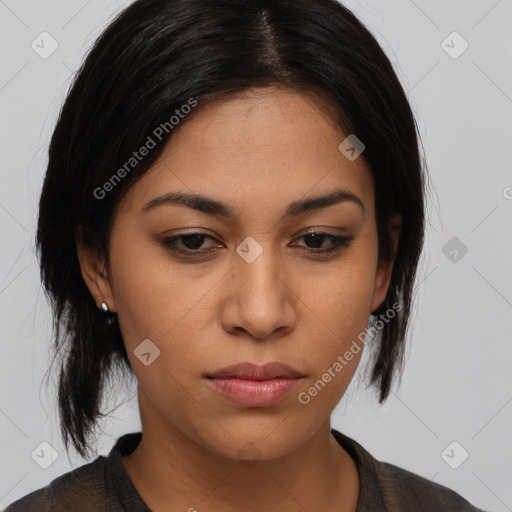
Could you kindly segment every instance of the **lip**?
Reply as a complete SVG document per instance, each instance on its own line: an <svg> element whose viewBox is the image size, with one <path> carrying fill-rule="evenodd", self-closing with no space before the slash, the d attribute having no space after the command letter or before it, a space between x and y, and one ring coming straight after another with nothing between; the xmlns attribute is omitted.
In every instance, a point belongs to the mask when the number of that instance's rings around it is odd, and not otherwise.
<svg viewBox="0 0 512 512"><path fill-rule="evenodd" d="M299 378L304 376L299 371L283 363L276 362L272 362L262 365L257 365L247 362L229 366L219 370L212 374L207 376L209 378L236 378L257 381L267 380L277 378Z"/></svg>
<svg viewBox="0 0 512 512"><path fill-rule="evenodd" d="M207 376L208 385L215 391L231 401L249 407L264 407L276 404L291 392L304 375L287 365L275 361L261 366L250 363L243 363L227 367Z"/></svg>

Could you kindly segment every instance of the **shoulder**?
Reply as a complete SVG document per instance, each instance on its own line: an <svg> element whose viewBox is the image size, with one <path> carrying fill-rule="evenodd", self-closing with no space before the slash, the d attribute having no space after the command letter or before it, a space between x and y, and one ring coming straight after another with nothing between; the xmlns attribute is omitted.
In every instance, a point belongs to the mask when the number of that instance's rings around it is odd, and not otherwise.
<svg viewBox="0 0 512 512"><path fill-rule="evenodd" d="M485 512L477 508L456 492L449 488L394 465L375 460L376 471L383 484L383 489L387 494L390 501L399 502L401 506L397 510L425 512L435 510L466 512Z"/></svg>
<svg viewBox="0 0 512 512"><path fill-rule="evenodd" d="M341 446L351 455L357 464L361 480L360 507L357 512L365 512L369 509L373 512L430 512L434 510L441 510L445 512L485 512L477 508L453 490L390 463L379 461L357 442L332 428L332 433Z"/></svg>
<svg viewBox="0 0 512 512"><path fill-rule="evenodd" d="M108 500L106 493L105 476L105 471L107 459L101 455L96 460L62 475L50 482L47 486L34 491L24 496L8 506L5 512L54 512L96 510L104 510Z"/></svg>

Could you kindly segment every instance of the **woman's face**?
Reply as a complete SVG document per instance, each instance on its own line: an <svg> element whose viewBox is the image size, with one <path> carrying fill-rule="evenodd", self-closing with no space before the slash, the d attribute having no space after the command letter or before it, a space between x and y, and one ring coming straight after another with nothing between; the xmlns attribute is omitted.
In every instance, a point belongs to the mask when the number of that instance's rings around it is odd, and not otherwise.
<svg viewBox="0 0 512 512"><path fill-rule="evenodd" d="M385 298L391 265L379 265L372 176L362 157L350 160L337 148L345 137L319 103L307 95L283 90L258 89L210 103L194 112L189 120L177 129L157 162L128 192L119 205L111 233L110 260L110 281L85 277L93 294L117 313L130 361L138 382L143 429L155 425L175 431L209 449L235 459L250 442L265 460L285 455L309 439L326 421L346 390L359 362L361 339L371 313ZM245 361L258 365L277 361L296 369L300 376L288 394L275 403L238 402L217 392L209 377L222 368ZM223 205L230 215L219 214L214 207L203 211L168 200L175 193L200 195ZM310 198L329 195L338 190L344 191L339 200L325 207L296 207ZM352 360L344 356L352 351Z"/></svg>

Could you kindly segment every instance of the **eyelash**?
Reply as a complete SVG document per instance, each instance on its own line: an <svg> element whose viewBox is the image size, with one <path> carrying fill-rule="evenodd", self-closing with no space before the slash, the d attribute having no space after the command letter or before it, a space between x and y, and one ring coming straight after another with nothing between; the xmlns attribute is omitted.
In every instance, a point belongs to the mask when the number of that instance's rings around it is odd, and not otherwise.
<svg viewBox="0 0 512 512"><path fill-rule="evenodd" d="M353 236L342 236L334 235L318 231L306 233L298 239L313 235L329 239L334 244L328 249L322 249L306 248L305 251L310 253L323 255L341 251L344 248L348 247L353 240ZM177 248L177 242L191 237L201 237L214 240L214 238L208 235L199 232L197 233L191 233L169 237L162 239L161 242L167 249L175 253L192 256L203 254L211 252L215 249L200 250L186 249L187 250Z"/></svg>

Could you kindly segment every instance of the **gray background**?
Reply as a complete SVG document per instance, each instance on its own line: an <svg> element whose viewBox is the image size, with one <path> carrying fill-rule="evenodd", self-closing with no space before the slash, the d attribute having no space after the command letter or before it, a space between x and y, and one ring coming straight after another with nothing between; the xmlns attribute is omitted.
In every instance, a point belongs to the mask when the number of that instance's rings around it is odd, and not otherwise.
<svg viewBox="0 0 512 512"><path fill-rule="evenodd" d="M430 0L346 1L372 31L391 58L416 112L432 180L426 245L418 279L416 304L403 381L383 407L366 388L361 370L332 417L332 425L358 440L374 455L450 487L480 507L491 511L512 511L512 377L509 369L512 352L510 321L512 317L512 176L511 167L512 121L512 0L434 1ZM63 452L52 387L42 383L49 363L50 315L41 287L33 247L38 198L45 169L47 145L69 83L83 56L112 15L129 2L119 0L57 1L0 0L1 65L0 70L1 145L0 190L0 316L2 341L0 407L0 508L86 461ZM120 434L140 429L134 391L117 386L116 413L102 422L97 454L106 454ZM45 30L59 43L56 51L44 60L30 45ZM50 442L59 456L46 470L36 463L31 453L51 453L41 442ZM449 35L456 30L470 46L458 57L464 41ZM463 449L470 455L463 463Z"/></svg>

